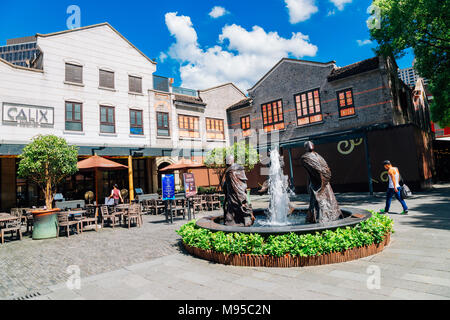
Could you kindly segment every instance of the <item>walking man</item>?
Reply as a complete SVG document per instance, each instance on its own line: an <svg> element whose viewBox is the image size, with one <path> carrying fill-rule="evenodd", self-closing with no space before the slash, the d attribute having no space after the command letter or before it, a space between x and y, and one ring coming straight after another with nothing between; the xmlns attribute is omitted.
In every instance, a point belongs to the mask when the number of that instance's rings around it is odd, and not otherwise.
<svg viewBox="0 0 450 320"><path fill-rule="evenodd" d="M398 168L392 166L391 162L387 160L384 164L385 169L388 171L389 185L387 193L386 206L384 210L381 210L381 213L389 213L390 208L392 199L394 195L401 204L403 208L401 215L408 215L408 208L404 200L401 195L401 187L399 183L400 181L400 174Z"/></svg>

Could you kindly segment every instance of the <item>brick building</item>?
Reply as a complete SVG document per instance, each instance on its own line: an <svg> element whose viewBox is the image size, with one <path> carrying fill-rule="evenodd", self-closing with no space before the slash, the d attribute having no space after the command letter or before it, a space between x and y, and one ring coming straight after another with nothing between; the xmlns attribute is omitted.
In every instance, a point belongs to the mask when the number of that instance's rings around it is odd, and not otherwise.
<svg viewBox="0 0 450 320"><path fill-rule="evenodd" d="M382 165L383 160L389 159L400 168L404 178L414 190L425 188L431 183L434 167L431 144L432 136L427 105L414 107L412 100L412 90L398 78L396 61L390 58L375 57L343 67L336 67L334 61L325 63L288 59L283 59L249 90L249 97L228 108L228 121L231 131L231 139L236 140L246 137L258 145L264 164L268 164L267 151L277 145L281 148L285 161L285 173L289 175L297 192L306 191L306 171L301 167L300 158L304 151L304 141L312 140L316 145L317 150L328 161L333 173L332 185L337 191L380 191L386 188L387 174ZM256 188L267 178L261 168L257 168L249 174L249 188Z"/></svg>

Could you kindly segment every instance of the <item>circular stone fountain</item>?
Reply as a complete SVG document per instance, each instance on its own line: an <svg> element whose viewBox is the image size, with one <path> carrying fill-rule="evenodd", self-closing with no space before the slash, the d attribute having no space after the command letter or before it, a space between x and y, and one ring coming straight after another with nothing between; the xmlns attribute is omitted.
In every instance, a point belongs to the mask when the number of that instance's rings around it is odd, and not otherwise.
<svg viewBox="0 0 450 320"><path fill-rule="evenodd" d="M339 220L327 223L309 224L305 224L306 216L306 208L302 209L296 209L292 215L288 217L286 224L272 224L268 222L269 211L262 209L254 210L254 214L256 218L255 224L251 227L234 227L223 225L223 214L219 213L202 219L197 222L197 226L215 232L221 231L228 233L234 233L259 234L272 235L294 233L301 234L321 232L327 230L334 230L338 228L353 227L373 216L370 212L364 210L353 208L341 208L344 215L344 219Z"/></svg>
<svg viewBox="0 0 450 320"><path fill-rule="evenodd" d="M311 224L307 222L308 208L293 208L290 202L290 196L292 192L289 188L287 178L284 174L278 151L274 149L271 153L271 162L269 184L270 205L268 209L259 209L253 210L253 214L256 219L252 227L236 226L227 226L224 222L224 214L220 213L201 219L196 223L198 227L214 232L253 234L260 234L264 236L288 234L292 233L301 234L314 234L328 230L335 230L339 228L354 227L373 216L369 211L355 208L339 208L343 215L335 221ZM301 257L286 256L282 257L249 255L238 255L222 253L211 250L204 250L183 244L187 251L193 255L211 261L228 265L260 267L297 267L330 264L355 260L381 252L390 243L390 233L382 243L364 247L351 249L343 252L335 252L319 256Z"/></svg>

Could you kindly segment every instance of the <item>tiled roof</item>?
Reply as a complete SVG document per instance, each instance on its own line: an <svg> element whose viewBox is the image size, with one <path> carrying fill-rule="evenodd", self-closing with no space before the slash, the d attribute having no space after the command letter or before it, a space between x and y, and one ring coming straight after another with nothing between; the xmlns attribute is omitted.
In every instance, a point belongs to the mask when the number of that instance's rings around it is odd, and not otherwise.
<svg viewBox="0 0 450 320"><path fill-rule="evenodd" d="M242 107L244 107L250 104L252 100L251 98L246 98L231 106L226 110L228 111L232 111L238 109Z"/></svg>
<svg viewBox="0 0 450 320"><path fill-rule="evenodd" d="M177 102L187 103L199 105L204 106L208 105L199 98L191 97L192 96L180 95L175 95L175 97L174 101Z"/></svg>
<svg viewBox="0 0 450 320"><path fill-rule="evenodd" d="M343 67L333 69L331 73L328 77L329 82L333 81L365 72L373 70L379 68L380 60L379 62L379 57L375 57L370 59L365 60Z"/></svg>

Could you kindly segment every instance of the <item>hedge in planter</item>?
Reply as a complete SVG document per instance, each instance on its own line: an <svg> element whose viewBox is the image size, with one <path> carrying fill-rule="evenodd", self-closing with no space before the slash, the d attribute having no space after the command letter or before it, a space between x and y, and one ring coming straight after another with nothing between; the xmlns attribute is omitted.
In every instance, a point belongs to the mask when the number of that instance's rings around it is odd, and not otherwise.
<svg viewBox="0 0 450 320"><path fill-rule="evenodd" d="M177 232L181 237L186 248L212 253L220 253L226 255L236 255L267 256L276 258L289 256L294 258L319 257L335 253L356 252L360 249L366 248L368 253L374 253L379 252L380 246L384 246L389 240L390 235L393 231L393 220L386 216L374 212L372 218L352 228L338 229L333 231L329 230L320 233L299 235L294 233L283 235L265 237L259 234L250 234L214 232L197 227L194 220L182 227Z"/></svg>

